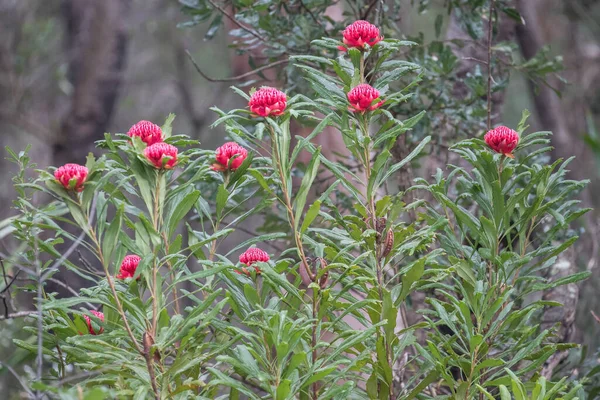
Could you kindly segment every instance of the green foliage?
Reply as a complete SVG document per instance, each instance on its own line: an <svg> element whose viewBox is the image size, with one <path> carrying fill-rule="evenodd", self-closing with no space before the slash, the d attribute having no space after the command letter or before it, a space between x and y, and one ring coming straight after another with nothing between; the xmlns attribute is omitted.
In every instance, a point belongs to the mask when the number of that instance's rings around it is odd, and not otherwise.
<svg viewBox="0 0 600 400"><path fill-rule="evenodd" d="M356 20L366 20L378 26L384 37L402 39L408 46L398 51L383 44L378 47L387 55L378 62L366 62L366 81L381 90L403 96L396 106L387 109L396 118L402 120L427 110L405 141L413 148L425 137L434 133L431 154L445 154L448 145L486 128L487 60L487 32L490 0L447 0L439 3L426 0L399 0L383 1L357 0L342 2L327 0L301 0L227 1L181 0L182 12L190 19L179 26L190 28L209 21L208 40L221 28L229 36L236 53L248 56L251 70L275 65L269 69L269 77L276 73L276 81L287 93L313 96L316 85L307 85L303 71L309 71L309 75L319 72L329 76L336 73L343 83L342 87L323 80L318 87L330 89L333 95L344 97L343 88L346 92L358 82L351 80L352 66L338 49L343 29ZM548 86L558 93L548 82L556 78L562 80L558 73L562 71L562 58L551 54L545 47L530 60L522 61L516 43L493 40L491 93L503 92L507 87L511 73L522 74L537 87ZM512 0L494 0L494 36L498 35L500 22L509 19L511 24L524 22ZM279 62L301 55L311 67L290 62L283 66ZM242 87L256 84L257 78L266 79L263 69L247 81L241 82ZM461 31L446 38L442 31L454 23ZM416 79L410 71L417 71L419 85L412 87L410 95L402 90ZM425 15L427 23L405 24L417 15ZM233 19L235 23L227 25Z"/></svg>
<svg viewBox="0 0 600 400"><path fill-rule="evenodd" d="M338 58L327 55L337 42L327 38L312 42L309 47L320 54L294 55L289 64L301 71L313 94L289 97L285 114L275 117L257 117L246 110L214 111L231 139L249 148L251 153L236 171L211 170L215 155L184 136L171 136L172 115L163 126L165 141L180 148L176 169L157 169L142 156L145 145L140 139L108 134L97 145L106 151L97 159L88 156L89 173L81 193L66 189L44 170L29 182L24 171L30 167L26 153L11 154L21 170L15 179L19 214L12 222L26 250L12 261L35 268L27 272L38 282L40 327L28 326L27 331L41 340L38 347L25 340L14 344L39 355L48 365L31 386L53 398L90 398L179 399L198 398L303 399L523 398L539 399L572 398L581 388L563 381L548 381L539 376L544 362L555 353L573 346L552 340L557 327L539 328L540 312L559 303L538 299L542 291L586 278L585 272L552 281L543 274L576 239L568 227L584 212L571 197L586 184L565 178L567 161L538 162L541 154L549 150L546 131L524 135L524 120L519 128L522 138L513 161L491 151L480 138L464 140L451 148L462 160L428 180L420 178L410 190L427 193L417 201L385 185L432 147L430 136L422 136L402 160L391 157L392 147L426 118L425 107L405 117L395 111L418 92L424 75L419 64L393 58L414 44L389 38L364 51L353 49ZM87 278L91 285L68 298L43 290L44 279L63 266ZM379 90L384 106L364 113L348 111L347 91L367 81ZM329 158L311 141L328 127L339 129L353 165ZM404 314L416 290L429 294L423 322L408 327ZM271 5L267 2L238 2L261 15L259 35L278 29L279 16L262 17ZM231 261L250 246L277 248L271 258L248 265ZM250 217L263 222L255 234L227 251L222 243L237 229L246 229ZM197 21L210 18L216 27L220 17L210 17L215 7L186 0L185 5ZM118 279L119 267L127 253L142 257L132 278ZM315 127L307 137L293 137L293 121ZM44 193L53 200L41 207L30 201L34 193ZM62 244L85 251L77 260L66 256ZM241 15L250 27L256 16L249 12ZM274 41L268 49L275 55L282 44ZM246 45L254 34L238 32ZM311 155L307 166L299 162L302 153ZM327 2L313 1L317 13ZM98 318L91 310L102 310L105 319Z"/></svg>
<svg viewBox="0 0 600 400"><path fill-rule="evenodd" d="M534 322L545 308L562 306L554 301L536 300L536 293L561 285L573 283L588 277L589 272L582 272L553 282L544 277L557 260L557 256L577 239L569 231L569 224L588 210L577 208L577 201L570 200L572 194L582 189L585 183L565 179L567 161L559 160L549 165L528 164L534 146L544 146L549 143L548 132L539 132L523 136L519 148L518 162L490 152L480 139L462 141L452 148L466 162L465 166L454 166L446 179L439 170L434 183L419 180L438 202L439 206L429 208L429 219L447 215L450 220L439 243L447 255L444 264L453 274L451 283L435 283L436 297L428 300L433 309L424 313L433 330L427 348L420 349L430 360L455 396L468 398L479 390L487 395L486 390L503 393L512 380L529 376L540 369L553 354L570 346L552 340L556 327L544 329Z"/></svg>

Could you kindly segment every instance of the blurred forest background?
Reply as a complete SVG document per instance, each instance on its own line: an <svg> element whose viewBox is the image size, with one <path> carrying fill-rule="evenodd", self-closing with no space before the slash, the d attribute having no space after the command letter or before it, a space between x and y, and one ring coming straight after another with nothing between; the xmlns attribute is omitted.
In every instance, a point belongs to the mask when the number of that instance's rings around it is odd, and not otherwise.
<svg viewBox="0 0 600 400"><path fill-rule="evenodd" d="M199 139L207 150L224 143L224 132L208 127L216 119L209 107L215 105L222 109L244 106L243 100L227 88L245 81L230 78L249 72L248 61L229 46L232 40L224 27L209 22L185 26L190 17L181 11L187 1L159 0L0 0L0 143L18 151L31 144L31 155L40 168L69 162L84 163L87 153L94 150L93 142L102 137L104 132L126 132L133 123L145 119L161 124L170 112L175 113L174 131ZM581 196L585 205L600 210L600 21L600 0L515 0L515 5L526 24L517 26L515 35L506 39L516 44L511 50L513 58L528 60L543 49L549 57L562 57L561 78L548 82L555 90L544 85L531 85L527 70L511 69L502 114L493 121L515 128L524 108L532 110L532 130L553 130L554 157L578 157L570 166L573 178L592 180L587 190ZM600 344L600 321L594 320L593 311L600 316L599 213L594 210L580 226L582 239L573 256L579 270L587 269L593 272L592 278L580 285L572 340L587 345L587 357L594 357ZM452 28L446 21L441 27L436 17L446 12L444 0L430 0L425 12L420 12L423 1L404 0L397 22L399 31L408 36L423 33L422 41L434 41L436 31ZM0 321L0 360L15 365L23 355L10 342L21 321ZM4 221L14 213L9 206L14 195L10 178L17 168L2 158L0 184L0 220ZM5 225L0 228L0 257L15 252L15 246ZM209 80L199 74L186 53L190 52ZM463 55L462 61L477 61L473 55Z"/></svg>

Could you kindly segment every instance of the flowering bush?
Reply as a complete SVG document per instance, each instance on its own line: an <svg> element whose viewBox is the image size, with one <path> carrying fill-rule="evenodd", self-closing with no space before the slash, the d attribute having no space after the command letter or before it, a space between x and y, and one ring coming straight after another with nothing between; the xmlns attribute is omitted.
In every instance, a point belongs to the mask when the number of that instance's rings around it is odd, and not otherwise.
<svg viewBox="0 0 600 400"><path fill-rule="evenodd" d="M248 110L216 111L231 140L215 151L205 151L184 135L172 135L172 115L160 128L142 120L126 134L108 134L98 144L106 152L97 159L90 155L85 167L60 167L54 175L44 170L30 183L21 172L16 179L21 215L14 223L27 250L18 262L40 266L40 277L64 267L86 277L93 283L72 298L44 292L35 315L43 325L42 356L51 366L36 387L54 398L88 390L104 398L166 399L211 398L330 399L495 398L526 397L531 389L533 398L569 398L579 387L537 378L543 364L552 354L569 346L552 341L556 328L539 329L539 310L561 305L538 299L541 290L585 279L585 272L551 282L542 275L576 239L568 225L585 212L570 198L584 183L565 179L565 161L546 165L531 162L535 156L548 150L547 133L526 133L525 118L516 131L500 127L479 140L477 132L451 149L465 161L426 179L420 178L409 191L419 194L414 202L389 184L396 173L422 157L431 137L425 137L404 159L393 161L390 148L424 116L423 112L400 122L386 108L399 107L416 83L396 93L389 90L390 77L401 77L411 72L388 57L406 43L382 38L375 26L359 20L344 31L345 54L336 60L320 57L294 57L317 95L313 99L300 95L289 98L275 88L260 88L249 96L236 89L248 102ZM327 159L312 140L328 126L338 129L352 158L345 164ZM262 230L226 251L221 242L251 218L264 221ZM424 320L409 327L405 316L408 300L417 290L428 294L429 308L419 310ZM37 209L27 199L31 191L48 193L55 201ZM315 127L307 137L292 137L292 120ZM339 39L327 38L313 44L330 48L341 46ZM61 228L59 222L75 225L82 232L78 237ZM91 259L67 257L76 248L84 249ZM41 264L38 249L59 262ZM312 157L305 166L298 159L305 151ZM17 339L16 345L35 351L36 347ZM25 168L26 154L12 156ZM58 249L62 241L69 243L67 253ZM334 76L315 65L331 66ZM367 75L366 62L378 66ZM317 179L326 170L331 178Z"/></svg>

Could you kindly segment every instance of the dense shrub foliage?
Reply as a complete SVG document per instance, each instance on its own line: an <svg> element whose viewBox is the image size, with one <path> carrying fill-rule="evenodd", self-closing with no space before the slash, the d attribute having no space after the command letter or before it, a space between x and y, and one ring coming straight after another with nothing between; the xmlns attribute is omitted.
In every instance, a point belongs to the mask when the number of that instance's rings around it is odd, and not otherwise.
<svg viewBox="0 0 600 400"><path fill-rule="evenodd" d="M390 110L405 102L420 85L415 64L391 57L411 43L381 37L376 26L358 21L344 31L343 38L324 38L311 43L324 54L342 48L340 57L296 56L291 58L316 96L288 95L272 87L238 93L248 101L248 109L216 112L230 139L217 150L200 149L198 142L172 132L173 115L160 127L143 120L125 134L108 134L97 143L104 153L98 158L89 155L85 166L70 164L28 180L24 171L30 167L26 153L11 154L22 170L15 179L19 195L16 234L27 248L15 258L42 281L64 267L86 278L91 286L68 298L40 289L36 317L43 326L41 342L45 373L31 390L43 390L50 398L261 399L355 399L470 398L565 399L583 396L577 382L549 382L539 375L546 359L571 345L553 342L555 327L539 328L540 312L559 303L539 299L542 291L586 278L585 272L549 282L544 273L576 239L568 225L585 212L572 197L585 183L565 179L567 161L535 163L548 149L548 132L527 133L526 114L516 131L502 126L479 138L481 131L451 147L459 162L431 177L419 178L407 192L396 192L389 183L431 145L427 135L401 161L391 158L392 146L427 114L423 111L400 121ZM344 163L328 159L312 140L328 126L340 131L349 156ZM410 298L417 290L428 295L422 322L409 326L404 315ZM254 224L258 232L224 253L224 239ZM40 207L30 199L40 191L53 199ZM307 138L293 134L299 124L314 127ZM36 344L15 339L16 344L37 353ZM406 87L391 91L391 83L408 80ZM298 156L309 152L309 163L301 163ZM38 327L25 328L36 336Z"/></svg>

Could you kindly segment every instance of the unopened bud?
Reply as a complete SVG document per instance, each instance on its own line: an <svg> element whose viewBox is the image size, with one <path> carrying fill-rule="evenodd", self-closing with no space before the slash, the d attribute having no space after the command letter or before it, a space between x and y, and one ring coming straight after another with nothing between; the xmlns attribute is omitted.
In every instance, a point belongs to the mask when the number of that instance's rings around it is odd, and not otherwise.
<svg viewBox="0 0 600 400"><path fill-rule="evenodd" d="M393 229L388 229L384 243L384 248L382 253L382 257L387 257L391 251L393 247L394 243L394 234L392 230Z"/></svg>

